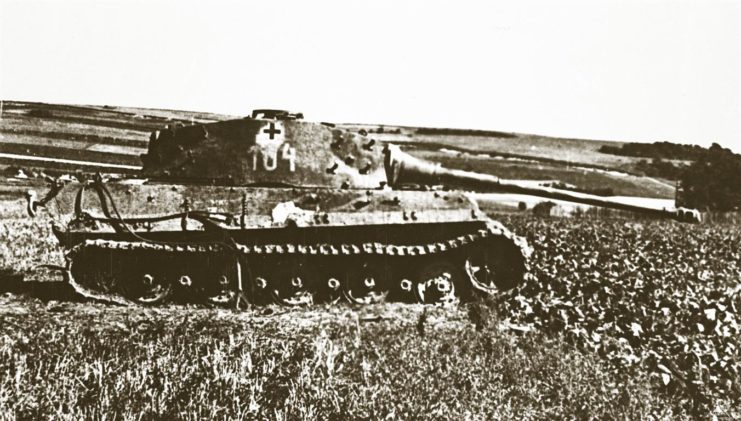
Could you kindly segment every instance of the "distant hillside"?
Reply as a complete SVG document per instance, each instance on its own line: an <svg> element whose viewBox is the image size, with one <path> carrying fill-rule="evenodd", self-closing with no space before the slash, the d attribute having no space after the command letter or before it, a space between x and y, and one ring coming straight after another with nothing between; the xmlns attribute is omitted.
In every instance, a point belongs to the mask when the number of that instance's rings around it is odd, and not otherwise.
<svg viewBox="0 0 741 421"><path fill-rule="evenodd" d="M414 155L440 162L452 167L485 172L504 178L550 180L584 191L612 191L617 195L674 198L674 183L643 176L640 165L643 158L599 152L604 147L621 148L624 143L601 141L557 138L535 135L489 131L439 128L424 128L370 124L344 123L337 126L354 131L364 130L380 142L395 142ZM176 123L185 125L214 122L239 117L211 113L108 106L89 106L3 101L0 123L0 170L5 169L6 175L22 168L32 173L39 172L53 173L83 171L89 172L134 173L140 164L139 155L145 153L151 132Z"/></svg>

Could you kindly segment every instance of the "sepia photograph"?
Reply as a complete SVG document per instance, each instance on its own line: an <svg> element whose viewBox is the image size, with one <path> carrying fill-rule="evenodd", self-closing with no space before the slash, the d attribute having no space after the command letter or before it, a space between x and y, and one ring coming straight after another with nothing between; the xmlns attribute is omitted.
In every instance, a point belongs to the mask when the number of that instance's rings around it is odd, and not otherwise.
<svg viewBox="0 0 741 421"><path fill-rule="evenodd" d="M257 1L215 0L0 0L0 420L651 420L741 420L741 0L497 0Z"/></svg>

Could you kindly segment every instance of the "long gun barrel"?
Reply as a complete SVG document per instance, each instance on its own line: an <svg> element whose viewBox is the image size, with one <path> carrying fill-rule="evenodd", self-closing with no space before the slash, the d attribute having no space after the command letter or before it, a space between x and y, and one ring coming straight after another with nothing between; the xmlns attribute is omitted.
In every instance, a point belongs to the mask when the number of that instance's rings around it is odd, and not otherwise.
<svg viewBox="0 0 741 421"><path fill-rule="evenodd" d="M625 203L594 195L568 191L546 187L531 187L512 182L504 181L495 176L468 171L446 168L439 164L416 158L402 151L395 145L388 145L385 151L385 165L387 180L391 188L406 184L437 185L479 192L510 193L529 195L596 206L645 214L663 218L668 218L683 222L698 223L702 220L699 211L693 209L679 208L654 208Z"/></svg>

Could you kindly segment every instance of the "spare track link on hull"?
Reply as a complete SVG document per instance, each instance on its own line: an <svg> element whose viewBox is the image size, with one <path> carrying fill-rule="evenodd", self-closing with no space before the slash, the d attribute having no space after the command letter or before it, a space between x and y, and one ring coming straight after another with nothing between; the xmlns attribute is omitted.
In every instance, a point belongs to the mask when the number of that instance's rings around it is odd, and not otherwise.
<svg viewBox="0 0 741 421"><path fill-rule="evenodd" d="M291 305L311 303L316 295L323 301L334 301L343 297L353 303L363 304L383 300L392 289L392 298L400 301L441 302L470 298L475 293L490 293L516 286L527 271L528 248L523 239L514 235L498 223L490 220L484 229L443 241L414 245L397 245L376 243L303 245L290 243L253 245L218 243L169 243L104 240L86 240L68 251L65 278L80 295L93 300L127 305L137 302L141 304L157 304L167 300L241 306L240 302L257 303L274 302ZM391 270L396 275L394 280L389 280ZM131 256L137 257L134 261L126 261ZM342 269L352 265L352 270Z"/></svg>

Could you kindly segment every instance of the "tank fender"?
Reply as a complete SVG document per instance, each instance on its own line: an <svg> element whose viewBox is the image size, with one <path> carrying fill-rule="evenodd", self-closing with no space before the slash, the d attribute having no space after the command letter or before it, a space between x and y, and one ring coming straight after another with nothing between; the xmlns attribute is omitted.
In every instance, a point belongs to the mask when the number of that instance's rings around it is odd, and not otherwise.
<svg viewBox="0 0 741 421"><path fill-rule="evenodd" d="M306 227L310 225L315 213L315 212L306 210L299 207L292 201L278 203L272 210L271 214L273 225L276 226L284 225L300 227Z"/></svg>

